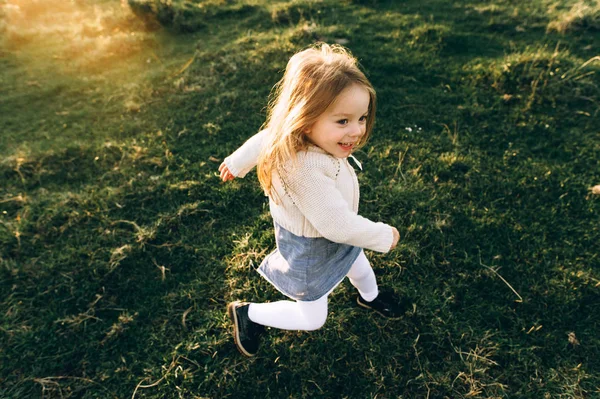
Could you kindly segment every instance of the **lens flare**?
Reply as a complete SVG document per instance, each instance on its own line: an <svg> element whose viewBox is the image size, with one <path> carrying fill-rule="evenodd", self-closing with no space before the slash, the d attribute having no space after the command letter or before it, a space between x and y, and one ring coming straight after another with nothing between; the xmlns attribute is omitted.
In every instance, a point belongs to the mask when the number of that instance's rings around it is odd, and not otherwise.
<svg viewBox="0 0 600 399"><path fill-rule="evenodd" d="M149 38L141 21L137 20L124 0L120 2L103 2L95 5L85 1L17 0L8 0L0 6L0 30L2 45L6 51L25 56L60 67L64 72L87 73L101 72L127 63L140 61L134 59L148 51Z"/></svg>

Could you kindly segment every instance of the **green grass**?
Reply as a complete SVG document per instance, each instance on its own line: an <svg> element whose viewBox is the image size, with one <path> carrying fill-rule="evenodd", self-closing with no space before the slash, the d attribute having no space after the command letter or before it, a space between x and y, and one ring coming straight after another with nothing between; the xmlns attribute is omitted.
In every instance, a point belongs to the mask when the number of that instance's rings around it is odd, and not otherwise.
<svg viewBox="0 0 600 399"><path fill-rule="evenodd" d="M591 398L600 397L600 216L600 199L589 188L600 183L600 76L598 9L594 2L564 1L321 1L130 1L138 17L115 0L50 3L3 0L0 8L0 397L88 398L163 397L232 398ZM397 226L402 238L397 250L387 255L370 254L380 284L415 297L415 314L400 321L384 321L353 305L354 289L345 282L330 297L330 315L324 329L309 333L270 330L256 359L242 358L233 345L224 305L231 300L272 301L283 297L253 270L275 245L268 208L254 175L223 185L216 172L219 162L262 125L269 90L280 77L290 55L317 40L345 43L359 59L379 94L378 119L372 141L355 156L363 162L361 214Z"/></svg>

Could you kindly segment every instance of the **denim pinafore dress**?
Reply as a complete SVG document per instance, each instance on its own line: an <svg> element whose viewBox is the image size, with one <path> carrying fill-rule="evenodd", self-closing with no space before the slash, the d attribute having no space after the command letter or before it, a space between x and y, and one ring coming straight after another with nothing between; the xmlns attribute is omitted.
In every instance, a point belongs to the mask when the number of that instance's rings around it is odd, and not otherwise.
<svg viewBox="0 0 600 399"><path fill-rule="evenodd" d="M289 298L300 301L314 301L331 292L345 277L361 252L362 248L345 244L336 243L322 237L316 238L297 236L275 223L275 235L277 248L265 258L259 267L258 272L281 292Z"/></svg>
<svg viewBox="0 0 600 399"><path fill-rule="evenodd" d="M337 243L322 237L309 237L297 236L276 223L274 225L277 248L264 259L258 269L259 273L282 293L292 299L300 301L314 301L331 292L345 277L361 252L362 248L346 244ZM361 169L360 163L352 157Z"/></svg>

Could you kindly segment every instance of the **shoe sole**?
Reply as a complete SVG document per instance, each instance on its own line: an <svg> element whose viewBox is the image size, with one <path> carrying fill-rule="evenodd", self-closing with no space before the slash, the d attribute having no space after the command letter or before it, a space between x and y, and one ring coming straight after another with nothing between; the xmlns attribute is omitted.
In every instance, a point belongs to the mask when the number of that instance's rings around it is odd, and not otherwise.
<svg viewBox="0 0 600 399"><path fill-rule="evenodd" d="M394 317L386 316L386 315L371 307L361 302L359 298L357 297L356 301L358 305L366 309L368 309L376 313L389 320L398 320L402 319L402 316Z"/></svg>
<svg viewBox="0 0 600 399"><path fill-rule="evenodd" d="M247 357L252 357L256 355L250 353L245 350L239 338L238 327L238 321L237 314L235 310L238 305L245 305L245 302L236 301L231 303L227 306L228 315L233 323L233 331L234 341L239 352L243 355Z"/></svg>

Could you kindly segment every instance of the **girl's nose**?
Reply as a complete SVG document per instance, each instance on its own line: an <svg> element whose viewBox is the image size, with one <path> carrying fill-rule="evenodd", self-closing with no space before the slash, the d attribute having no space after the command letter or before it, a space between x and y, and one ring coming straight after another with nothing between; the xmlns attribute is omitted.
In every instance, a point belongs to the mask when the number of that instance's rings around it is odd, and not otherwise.
<svg viewBox="0 0 600 399"><path fill-rule="evenodd" d="M361 136L363 133L363 126L357 123L352 125L352 129L350 133L350 134L352 137Z"/></svg>

